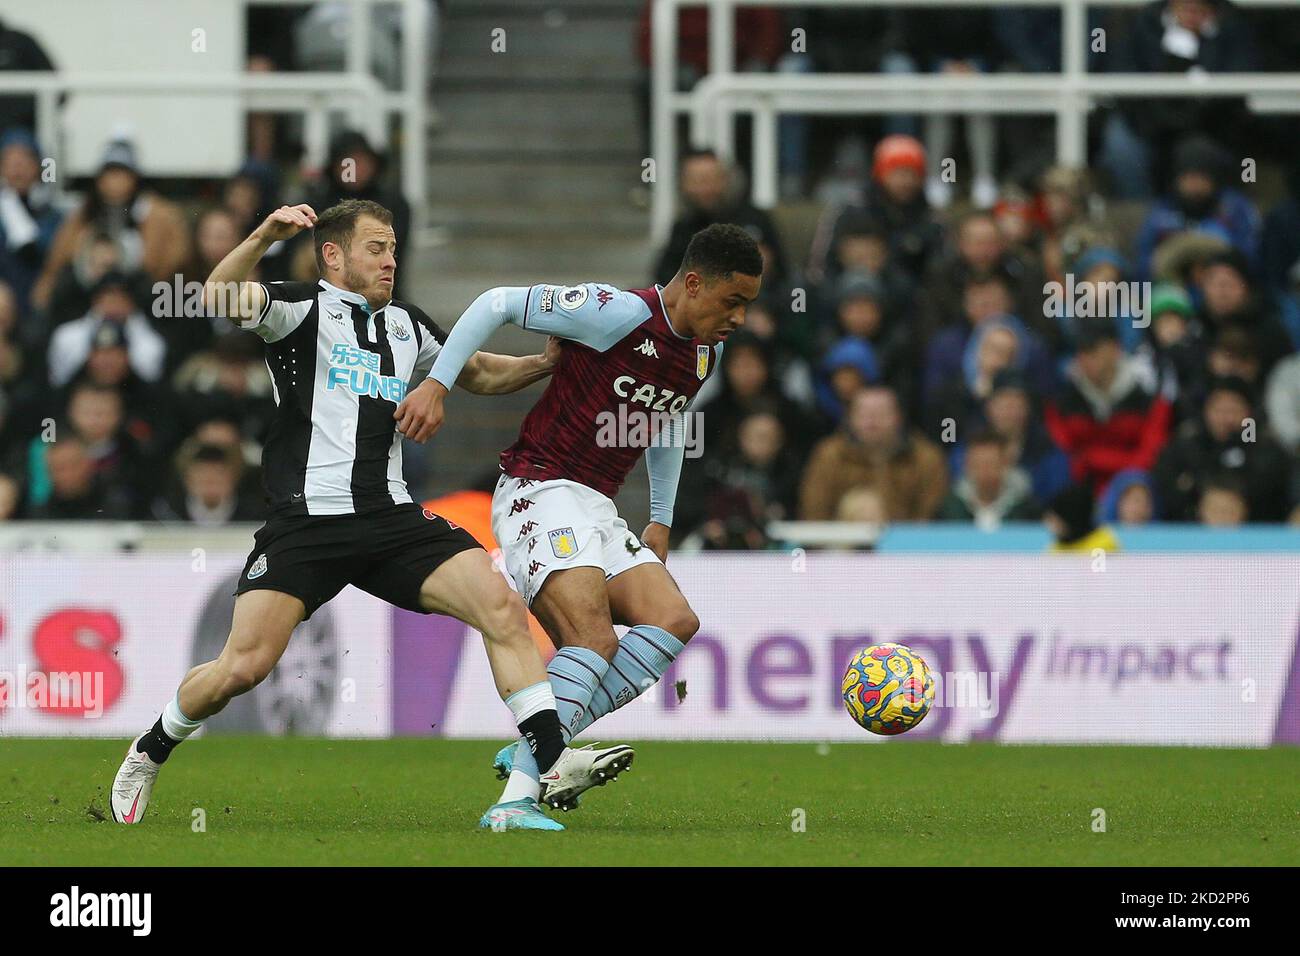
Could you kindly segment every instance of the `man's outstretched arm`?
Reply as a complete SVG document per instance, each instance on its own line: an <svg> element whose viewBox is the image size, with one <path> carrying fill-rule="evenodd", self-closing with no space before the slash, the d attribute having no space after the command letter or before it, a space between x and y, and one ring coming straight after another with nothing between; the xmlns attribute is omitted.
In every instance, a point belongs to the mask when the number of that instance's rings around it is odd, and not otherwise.
<svg viewBox="0 0 1300 956"><path fill-rule="evenodd" d="M560 353L559 339L552 336L548 341L545 351L540 354L518 357L479 351L470 358L457 378L456 384L472 393L487 395L504 394L514 392L549 376L558 361Z"/></svg>
<svg viewBox="0 0 1300 956"><path fill-rule="evenodd" d="M480 294L461 316L444 342L426 380L407 394L394 412L398 431L411 440L422 443L432 437L440 427L445 416L443 402L451 387L460 379L468 364L495 331L511 321L522 324L526 306L528 287L498 287ZM471 369L469 381L475 381L479 375Z"/></svg>
<svg viewBox="0 0 1300 956"><path fill-rule="evenodd" d="M296 206L282 206L273 212L241 243L219 262L205 281L203 299L207 314L225 317L238 324L261 316L267 305L266 291L260 283L247 281L248 276L272 244L277 241L290 238L299 232L313 227L317 217L313 209L304 203Z"/></svg>
<svg viewBox="0 0 1300 956"><path fill-rule="evenodd" d="M528 287L496 287L481 294L464 312L444 342L426 381L410 392L395 413L402 434L417 441L425 441L437 431L444 418L443 401L470 360L496 330L508 323L583 344L602 353L650 316L649 309L637 295L593 283L567 287L545 284Z"/></svg>

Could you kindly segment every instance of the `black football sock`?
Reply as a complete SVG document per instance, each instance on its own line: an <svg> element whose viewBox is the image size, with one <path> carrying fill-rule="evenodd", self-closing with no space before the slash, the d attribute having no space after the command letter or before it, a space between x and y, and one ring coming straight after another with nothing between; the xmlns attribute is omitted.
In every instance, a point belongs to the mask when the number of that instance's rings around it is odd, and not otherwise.
<svg viewBox="0 0 1300 956"><path fill-rule="evenodd" d="M518 723L518 728L533 754L540 772L544 774L549 771L565 750L565 741L561 724L556 709L544 709Z"/></svg>
<svg viewBox="0 0 1300 956"><path fill-rule="evenodd" d="M154 761L160 764L165 762L176 745L181 742L168 736L163 729L161 716L155 723L152 728L141 737L136 748L137 752L146 754Z"/></svg>

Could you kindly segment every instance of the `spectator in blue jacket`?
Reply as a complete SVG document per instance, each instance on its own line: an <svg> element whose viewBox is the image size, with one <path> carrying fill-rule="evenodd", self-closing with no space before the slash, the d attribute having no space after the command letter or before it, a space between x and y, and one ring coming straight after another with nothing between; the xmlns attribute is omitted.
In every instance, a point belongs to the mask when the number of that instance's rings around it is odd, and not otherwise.
<svg viewBox="0 0 1300 956"><path fill-rule="evenodd" d="M826 355L816 387L818 407L828 420L838 426L852 398L867 386L880 383L880 367L875 351L866 340L848 336L835 344Z"/></svg>
<svg viewBox="0 0 1300 956"><path fill-rule="evenodd" d="M1105 524L1138 525L1150 524L1158 519L1159 513L1153 480L1147 471L1140 469L1125 469L1115 475L1099 502L1099 518Z"/></svg>
<svg viewBox="0 0 1300 956"><path fill-rule="evenodd" d="M1262 227L1261 218L1253 203L1239 191L1228 186L1232 160L1217 144L1205 137L1196 135L1182 141L1175 150L1172 189L1169 195L1155 202L1141 227L1136 242L1139 278L1150 279L1156 249L1164 241L1181 233L1204 232L1222 239L1243 255L1253 268L1257 261Z"/></svg>

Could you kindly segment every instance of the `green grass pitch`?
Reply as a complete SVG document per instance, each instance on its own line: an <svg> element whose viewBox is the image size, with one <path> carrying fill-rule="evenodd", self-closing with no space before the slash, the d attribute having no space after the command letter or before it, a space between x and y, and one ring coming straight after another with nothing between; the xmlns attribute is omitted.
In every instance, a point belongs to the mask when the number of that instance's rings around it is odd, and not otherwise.
<svg viewBox="0 0 1300 956"><path fill-rule="evenodd" d="M896 740L874 745L643 743L631 774L585 796L582 808L562 817L566 833L494 833L477 830L478 817L499 791L489 767L497 742L428 740L343 741L310 739L212 738L186 743L166 766L143 824L129 828L96 820L91 808L107 814L107 792L125 745L120 741L0 739L0 865L576 865L880 865L882 860L904 865L1275 865L1300 863L1300 810L1293 785L1300 776L1300 751L1066 747L949 746ZM193 832L194 809L206 811L206 832ZM1105 832L1093 832L1096 808L1105 811Z"/></svg>

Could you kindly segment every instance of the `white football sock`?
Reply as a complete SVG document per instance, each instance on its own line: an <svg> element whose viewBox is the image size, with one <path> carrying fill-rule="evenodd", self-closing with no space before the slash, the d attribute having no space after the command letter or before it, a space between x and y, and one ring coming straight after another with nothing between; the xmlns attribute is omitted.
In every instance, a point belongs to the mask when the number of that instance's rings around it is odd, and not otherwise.
<svg viewBox="0 0 1300 956"><path fill-rule="evenodd" d="M524 799L539 800L541 789L539 781L523 771L517 770L512 770L503 792L497 802L502 803Z"/></svg>
<svg viewBox="0 0 1300 956"><path fill-rule="evenodd" d="M202 726L203 720L192 720L186 717L180 709L177 696L167 703L161 715L161 720L164 732L170 737L177 741L185 740Z"/></svg>
<svg viewBox="0 0 1300 956"><path fill-rule="evenodd" d="M553 691L549 681L541 681L511 694L505 701L515 717L516 725L544 710L556 710L556 703Z"/></svg>

